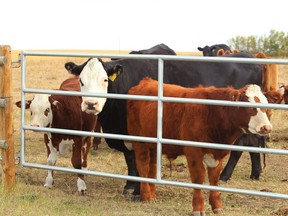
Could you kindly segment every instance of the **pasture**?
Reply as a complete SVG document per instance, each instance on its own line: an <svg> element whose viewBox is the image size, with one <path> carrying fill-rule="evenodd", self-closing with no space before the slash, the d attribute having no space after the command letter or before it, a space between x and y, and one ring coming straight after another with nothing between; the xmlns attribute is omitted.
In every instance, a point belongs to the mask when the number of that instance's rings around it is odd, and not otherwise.
<svg viewBox="0 0 288 216"><path fill-rule="evenodd" d="M0 212L2 216L11 215L57 215L122 215L153 216L180 215L186 216L191 215L191 201L193 189L173 186L156 185L157 191L157 203L135 203L131 201L129 196L125 196L121 194L124 184L124 180L92 176L87 176L86 181L88 192L87 196L80 196L77 190L75 173L55 172L55 182L52 190L42 187L47 174L47 170L22 167L16 163L16 174L17 184L15 190L10 193L5 193L0 189ZM288 194L288 156L270 154L266 156L266 166L263 170L259 181L253 181L249 179L251 169L249 155L246 151L242 156L234 172L231 180L220 186ZM83 62L88 58L54 57L27 57L27 87L43 89L57 89L63 80L71 76L66 72L64 65L68 60L77 63ZM279 199L228 193L221 193L225 215L237 216L256 215L262 216L271 215L288 215L288 201ZM109 149L103 139L97 151L91 151L88 157L88 169L92 170L126 175L127 171L122 153ZM288 111L275 110L272 121L273 126L272 139L267 143L268 147L280 149L288 149ZM26 131L26 162L46 164L46 150L44 145L42 133ZM184 156L177 158L172 165L172 175L170 176L169 161L163 156L162 164L163 178L169 180L175 180L183 182L190 182L189 174ZM15 155L20 151L20 110L14 105L14 125ZM21 78L21 68L13 68L13 98L15 102L20 100ZM279 65L279 82L288 84L288 65ZM70 161L71 151L66 156L58 158L57 166L72 167ZM213 215L208 203L208 191L205 191L205 201L206 215ZM27 119L29 124L29 112L26 111ZM32 95L26 97L31 99ZM16 54L12 59L16 59Z"/></svg>

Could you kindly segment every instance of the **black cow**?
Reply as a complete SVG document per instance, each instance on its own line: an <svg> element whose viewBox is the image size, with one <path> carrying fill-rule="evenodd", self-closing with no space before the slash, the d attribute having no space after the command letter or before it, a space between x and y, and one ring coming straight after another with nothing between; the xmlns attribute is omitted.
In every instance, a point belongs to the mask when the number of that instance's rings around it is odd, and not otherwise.
<svg viewBox="0 0 288 216"><path fill-rule="evenodd" d="M199 47L198 46L198 50L203 52L203 56L217 56L217 54L218 50L223 49L225 53L225 51L230 51L231 54L232 52L230 48L230 47L225 44L215 44L217 45L207 46L207 45L204 47L203 48Z"/></svg>
<svg viewBox="0 0 288 216"><path fill-rule="evenodd" d="M157 54L162 55L162 54L169 55L176 55L176 52L168 47L168 46L162 43L160 44L155 46L149 49L147 49L136 51L132 51L128 54L155 54L153 55Z"/></svg>
<svg viewBox="0 0 288 216"><path fill-rule="evenodd" d="M181 85L185 87L192 87L197 86L200 84L209 85L213 85L217 87L222 87L233 86L236 88L240 88L249 83L257 84L261 86L262 82L262 66L258 64L254 64L219 62L220 63L206 62L172 61L164 61L164 83L171 83ZM137 85L143 78L147 76L157 80L158 76L158 60L152 60L120 59L115 61L103 62L103 65L108 74L112 74L115 69L115 66L122 65L123 69L123 73L113 82L109 83L108 88L108 93L126 94L131 87ZM98 116L100 122L104 133L123 134L127 135L126 108L126 100L112 99L108 98L102 111ZM125 158L128 168L128 175L133 176L137 176L138 174L135 165L135 159L134 152L128 149L122 140L106 139L107 144L112 148L114 148L124 153ZM77 75L81 72L85 64L78 66L71 62L65 64L65 68L71 73ZM128 181L124 188L124 192L126 192L130 189L134 189L134 186L137 185L134 195L139 195L139 183ZM254 58L251 54L247 53L231 54L231 55L237 57Z"/></svg>
<svg viewBox="0 0 288 216"><path fill-rule="evenodd" d="M156 45L149 49L140 50L136 51L132 51L128 53L130 54L145 54L162 55L176 55L176 52L170 48L166 45L162 43L157 45ZM117 58L111 58L111 60L120 60Z"/></svg>

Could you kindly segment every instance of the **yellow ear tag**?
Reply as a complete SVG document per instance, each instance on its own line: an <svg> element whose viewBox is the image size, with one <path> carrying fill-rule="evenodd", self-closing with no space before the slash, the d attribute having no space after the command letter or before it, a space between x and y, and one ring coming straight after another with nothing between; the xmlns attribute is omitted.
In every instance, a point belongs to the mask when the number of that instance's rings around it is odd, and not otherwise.
<svg viewBox="0 0 288 216"><path fill-rule="evenodd" d="M117 72L116 72L111 75L109 77L110 80L113 81L115 80L117 76Z"/></svg>

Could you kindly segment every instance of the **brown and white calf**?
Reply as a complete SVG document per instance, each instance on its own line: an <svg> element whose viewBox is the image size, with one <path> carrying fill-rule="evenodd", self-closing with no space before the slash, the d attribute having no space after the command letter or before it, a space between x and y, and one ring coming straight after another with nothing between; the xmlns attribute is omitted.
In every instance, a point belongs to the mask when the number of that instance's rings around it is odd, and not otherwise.
<svg viewBox="0 0 288 216"><path fill-rule="evenodd" d="M30 108L31 114L31 125L38 127L45 127L74 130L87 131L94 131L96 125L97 115L90 115L81 111L82 99L80 96L50 95L40 94L36 94L32 100L26 101L26 109ZM67 147L72 146L72 154L71 161L74 168L79 169L87 169L87 157L91 144L91 139L92 138L66 134L52 133L44 132L44 141L47 148L47 161L48 165L55 166L58 154L62 155L66 153ZM108 79L107 74L103 68L101 62L92 59L83 70L92 70L97 72L95 76L99 77L99 82L94 85L100 86L98 93L107 93L108 83L104 80ZM59 90L76 91L80 91L80 86L79 77L72 77L62 82ZM84 179L84 175L78 174L77 186L80 193L85 194L87 188ZM93 106L97 113L101 112L106 100L105 98L96 98L95 96ZM51 189L54 181L52 171L48 171L48 175L45 181L44 186ZM19 107L21 107L21 103L20 101L15 104Z"/></svg>
<svg viewBox="0 0 288 216"><path fill-rule="evenodd" d="M260 108L250 108L226 106L221 106L164 102L163 107L163 138L228 144L232 144L244 133L251 133L263 135L270 133L273 128L266 114L266 109ZM219 177L222 167L224 157L229 154L230 150L221 150L217 149L175 145L169 145L167 144L162 146L162 151L168 158L175 158L180 155L185 155L187 160L192 183L203 184L205 177L205 171L207 167L208 177L210 185L218 185ZM190 98L197 98L219 100L252 102L259 103L268 103L259 86L255 85L248 85L238 90L231 88L199 87L195 88L186 88L170 84L163 84L164 96ZM157 102L149 101L127 100L127 116L128 134L138 136L157 137ZM135 152L137 168L141 177L156 178L156 164L157 144L151 143L133 141L133 148ZM129 90L129 94L134 95L143 95L156 96L158 93L158 82L149 78L144 78L137 86L133 87ZM201 189L194 189L192 203L194 215L204 215L204 197ZM140 199L143 201L154 201L156 198L155 185L149 183L141 182L140 191ZM223 211L219 191L210 191L209 202L214 213L220 213Z"/></svg>

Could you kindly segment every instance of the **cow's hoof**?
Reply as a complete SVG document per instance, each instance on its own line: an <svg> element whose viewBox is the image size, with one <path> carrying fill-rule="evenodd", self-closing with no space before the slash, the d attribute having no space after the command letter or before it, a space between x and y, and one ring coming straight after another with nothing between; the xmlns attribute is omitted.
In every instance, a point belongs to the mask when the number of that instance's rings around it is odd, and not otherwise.
<svg viewBox="0 0 288 216"><path fill-rule="evenodd" d="M193 216L205 216L205 214L206 216L205 211L194 211L193 214Z"/></svg>
<svg viewBox="0 0 288 216"><path fill-rule="evenodd" d="M259 180L260 179L259 176L250 176L250 179L253 180Z"/></svg>
<svg viewBox="0 0 288 216"><path fill-rule="evenodd" d="M132 197L132 201L135 202L140 202L141 201L140 196L141 195L135 195Z"/></svg>
<svg viewBox="0 0 288 216"><path fill-rule="evenodd" d="M50 189L52 189L52 185L44 184L44 187Z"/></svg>
<svg viewBox="0 0 288 216"><path fill-rule="evenodd" d="M128 195L128 196L133 194L134 190L135 189L124 189L122 193L125 197L126 196Z"/></svg>
<svg viewBox="0 0 288 216"><path fill-rule="evenodd" d="M228 182L224 180L219 180L219 184L226 184Z"/></svg>
<svg viewBox="0 0 288 216"><path fill-rule="evenodd" d="M83 196L87 195L87 190L81 190L80 193L81 196Z"/></svg>
<svg viewBox="0 0 288 216"><path fill-rule="evenodd" d="M222 208L217 208L219 209L213 209L213 213L217 215L224 215L224 212Z"/></svg>

